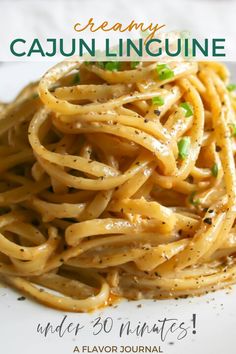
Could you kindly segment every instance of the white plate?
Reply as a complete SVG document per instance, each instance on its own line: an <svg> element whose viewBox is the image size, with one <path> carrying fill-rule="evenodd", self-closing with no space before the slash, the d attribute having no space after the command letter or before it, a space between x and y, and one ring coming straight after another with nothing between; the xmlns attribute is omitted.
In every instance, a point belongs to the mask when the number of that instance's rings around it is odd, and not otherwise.
<svg viewBox="0 0 236 354"><path fill-rule="evenodd" d="M220 354L224 353L231 354L236 354L235 343L236 313L235 301L236 297L236 288L223 290L200 297L177 300L173 300L130 302L123 301L115 308L110 307L90 314L76 314L66 313L47 308L30 300L17 301L21 294L0 285L0 353L7 354L40 354L44 353L67 354L80 351L85 353L89 353L83 346L89 346L90 353L100 353L99 349L105 349L109 352L109 347L113 346L113 352L122 350L122 346L126 346L127 353L131 347L146 346L156 354L159 346L163 354ZM8 63L0 65L0 75L1 79L0 92L0 100L11 100L17 92L21 88L31 80L37 79L52 63ZM83 327L76 336L72 333L65 332L64 337L60 337L58 332L45 336L37 332L37 327L39 323L45 328L48 323L52 324L54 331L62 321L65 315L66 317L62 331L72 322L74 326L79 323ZM133 331L139 325L147 324L150 330L154 324L160 327L166 317L166 321L162 334L145 331L142 337L136 333L119 335L122 324L127 324L130 320L130 327ZM181 331L177 328L182 322L186 323L182 327L188 327L185 338L177 339ZM104 328L98 335L93 334L101 328L100 324L94 325L100 316L102 324L107 319L105 329L110 333L105 333ZM193 333L193 314L196 314L196 334ZM175 321L177 324L173 333L168 329ZM110 331L111 320L113 325Z"/></svg>

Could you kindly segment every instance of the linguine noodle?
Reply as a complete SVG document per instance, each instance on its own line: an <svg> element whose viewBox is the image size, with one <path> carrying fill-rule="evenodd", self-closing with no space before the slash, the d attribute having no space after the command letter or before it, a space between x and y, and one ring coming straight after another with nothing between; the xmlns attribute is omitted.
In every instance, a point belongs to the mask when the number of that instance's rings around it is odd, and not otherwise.
<svg viewBox="0 0 236 354"><path fill-rule="evenodd" d="M168 298L202 294L234 283L236 279L236 228L234 224L236 213L236 180L234 155L236 151L236 103L234 94L227 90L229 77L227 69L220 63L175 62L171 63L122 63L118 65L103 63L82 63L75 61L66 61L51 68L40 80L25 87L12 103L1 104L0 117L0 277L7 283L46 305L66 311L88 312L109 303L111 295L133 299L150 298Z"/></svg>

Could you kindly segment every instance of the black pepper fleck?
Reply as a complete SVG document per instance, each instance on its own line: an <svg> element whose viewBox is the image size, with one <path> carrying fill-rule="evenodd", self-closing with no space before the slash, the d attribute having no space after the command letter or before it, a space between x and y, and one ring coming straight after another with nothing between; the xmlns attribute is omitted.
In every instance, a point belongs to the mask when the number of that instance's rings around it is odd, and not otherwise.
<svg viewBox="0 0 236 354"><path fill-rule="evenodd" d="M154 115L155 113L158 117L161 113L161 111L160 110L154 110Z"/></svg>
<svg viewBox="0 0 236 354"><path fill-rule="evenodd" d="M202 221L205 223L209 225L212 225L212 219L210 218L206 218Z"/></svg>
<svg viewBox="0 0 236 354"><path fill-rule="evenodd" d="M19 301L24 301L26 298L24 296L22 296L16 299Z"/></svg>

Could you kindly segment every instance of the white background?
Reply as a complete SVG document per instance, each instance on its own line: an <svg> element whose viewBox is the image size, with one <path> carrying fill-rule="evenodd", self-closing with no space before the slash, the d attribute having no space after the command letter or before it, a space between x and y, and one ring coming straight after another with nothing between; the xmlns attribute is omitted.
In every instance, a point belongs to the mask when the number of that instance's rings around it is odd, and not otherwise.
<svg viewBox="0 0 236 354"><path fill-rule="evenodd" d="M49 1L43 0L39 1L5 0L0 0L0 36L1 40L0 51L0 60L5 61L18 61L23 60L14 56L10 53L9 44L14 38L26 38L29 44L33 38L39 38L42 42L47 38L63 38L67 40L82 37L73 30L74 23L86 24L89 18L93 17L97 25L101 24L105 20L109 21L110 25L120 22L125 25L129 24L132 19L137 22L166 24L164 32L189 30L191 35L199 40L203 38L226 38L226 60L235 60L236 55L235 36L235 23L236 1L232 0L118 0L79 0ZM99 31L95 33L98 46L102 48L104 41L104 37L108 37L116 43L117 39L121 37L140 38L139 31L122 34L117 32L105 32ZM88 31L84 31L82 35L85 40L91 39L95 35ZM42 60L42 58L35 56L34 60ZM32 60L31 58L24 57L24 60ZM43 60L51 60L48 57Z"/></svg>

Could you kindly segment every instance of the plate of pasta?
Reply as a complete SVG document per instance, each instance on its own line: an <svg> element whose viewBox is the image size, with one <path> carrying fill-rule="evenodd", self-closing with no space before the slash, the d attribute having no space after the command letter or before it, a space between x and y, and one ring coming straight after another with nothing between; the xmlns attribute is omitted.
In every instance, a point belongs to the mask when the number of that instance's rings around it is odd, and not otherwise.
<svg viewBox="0 0 236 354"><path fill-rule="evenodd" d="M227 67L219 62L81 62L72 60L53 65L46 63L7 63L0 67L3 85L0 100L0 280L1 312L13 322L16 312L19 317L30 311L38 318L56 317L65 313L89 321L91 314L101 313L127 316L127 310L135 322L143 315L151 320L154 312L188 316L200 313L198 321L200 337L194 336L174 346L168 345L168 353L181 353L191 348L192 352L220 353L225 347L217 339L206 348L202 342L208 337L206 322L210 317L214 335L227 328L229 339L228 353L233 353L233 339L232 328L235 324L234 289L228 290L236 281L236 172L235 168L236 136L236 90ZM16 297L28 302L14 302ZM15 353L13 342L9 354ZM141 339L150 343L156 339ZM8 80L12 77L16 78L15 83ZM29 328L31 319L29 315L27 322ZM0 329L6 335L7 324L5 329Z"/></svg>

